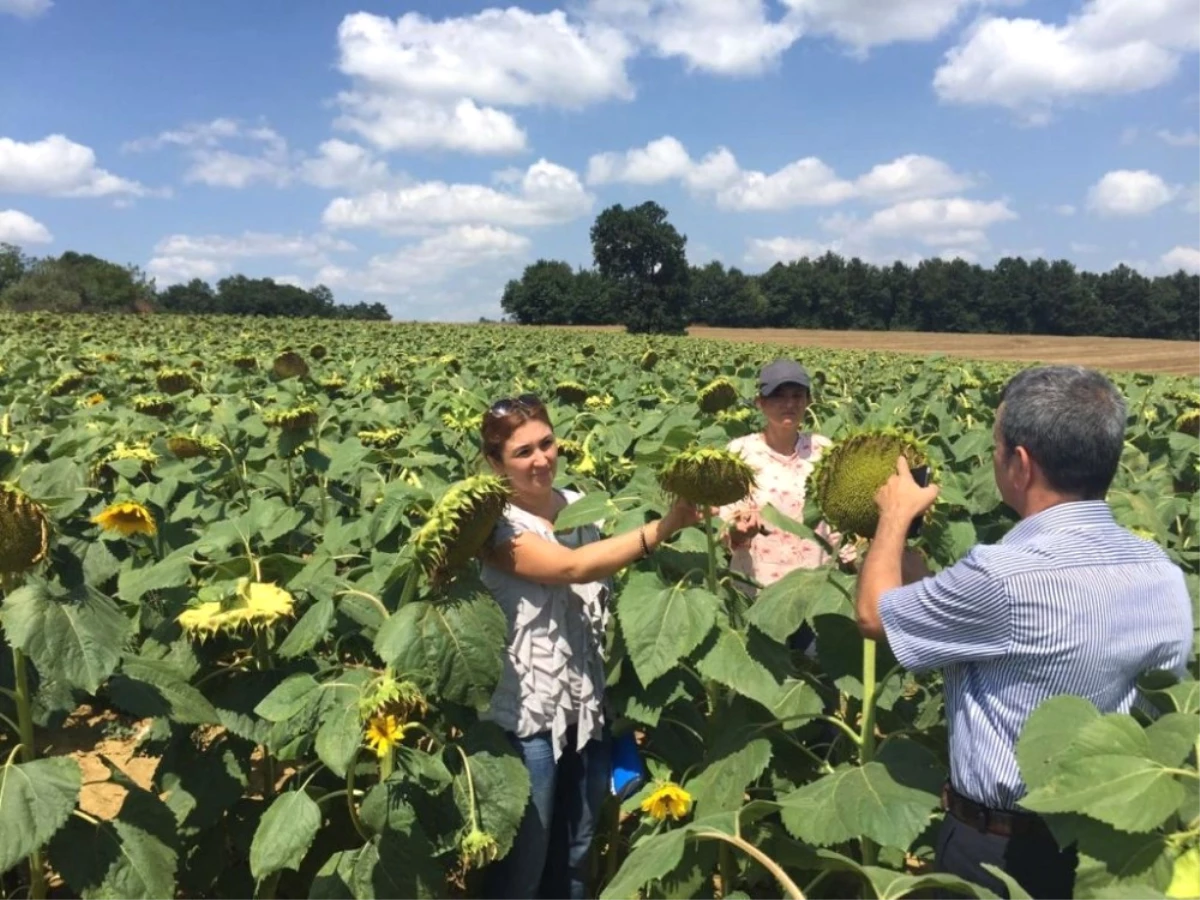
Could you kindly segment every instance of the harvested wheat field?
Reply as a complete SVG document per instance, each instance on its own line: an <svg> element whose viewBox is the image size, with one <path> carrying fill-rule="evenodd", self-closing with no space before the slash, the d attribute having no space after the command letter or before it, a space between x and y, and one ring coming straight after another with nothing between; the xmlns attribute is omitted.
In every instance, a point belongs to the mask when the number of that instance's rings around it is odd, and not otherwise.
<svg viewBox="0 0 1200 900"><path fill-rule="evenodd" d="M790 346L862 350L884 350L920 354L938 353L980 360L1080 364L1100 368L1186 375L1200 375L1200 342L1117 338L893 332L881 332L762 329L758 330L692 327L688 335L701 338L768 343Z"/></svg>

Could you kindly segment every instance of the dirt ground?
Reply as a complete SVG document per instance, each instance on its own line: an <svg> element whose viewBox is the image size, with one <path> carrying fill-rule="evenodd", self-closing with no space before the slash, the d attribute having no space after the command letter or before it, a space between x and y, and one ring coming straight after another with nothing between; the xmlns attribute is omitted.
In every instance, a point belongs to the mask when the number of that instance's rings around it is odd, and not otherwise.
<svg viewBox="0 0 1200 900"><path fill-rule="evenodd" d="M874 349L920 354L940 353L974 359L1053 363L1072 363L1102 368L1195 376L1200 374L1200 342L1113 338L1065 337L1022 335L935 334L911 332L861 332L763 329L747 330L698 327L689 329L690 336L712 339L752 341L793 346L806 346L845 349Z"/></svg>
<svg viewBox="0 0 1200 900"><path fill-rule="evenodd" d="M1080 364L1104 369L1200 376L1200 342L1124 338L1062 337L1030 335L996 335L896 332L837 331L781 329L736 329L693 327L687 333L696 338L775 344L791 347L815 347L837 349L892 351L925 355L937 353L977 360ZM618 327L568 327L572 330L621 331Z"/></svg>

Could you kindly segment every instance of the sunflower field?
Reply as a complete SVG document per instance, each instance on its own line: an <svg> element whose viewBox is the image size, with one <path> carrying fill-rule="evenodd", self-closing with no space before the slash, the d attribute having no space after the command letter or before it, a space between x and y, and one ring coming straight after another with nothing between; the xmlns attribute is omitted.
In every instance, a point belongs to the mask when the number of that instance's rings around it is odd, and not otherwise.
<svg viewBox="0 0 1200 900"><path fill-rule="evenodd" d="M548 403L560 442L559 482L585 493L557 522L624 530L666 512L692 461L761 426L752 402L756 370L779 351L768 346L495 326L446 326L257 319L0 316L0 883L0 897L477 897L483 867L509 850L529 792L528 774L497 728L480 716L502 671L506 619L480 583L472 555L505 500L477 450L481 416L492 400L533 391ZM901 671L885 645L860 639L852 614L853 573L848 565L794 573L750 600L711 524L692 528L619 575L607 640L610 713L615 731L636 731L650 775L646 786L622 803L610 797L592 852L593 891L601 897L904 897L946 887L985 898L987 890L929 871L947 762L941 681ZM1200 802L1196 799L1200 685L1148 672L1141 687L1159 715L1102 715L1080 698L1052 698L1031 719L1017 747L1031 807L1080 848L1079 897L1196 896L1200 890ZM918 436L942 491L917 543L937 570L1013 525L991 479L991 418L1011 366L875 353L797 350L815 380L809 426L836 440L863 429L899 428ZM1185 570L1195 599L1200 569L1200 385L1196 380L1114 373L1130 407L1127 446L1110 502L1123 525L1160 543ZM63 725L81 705L135 729L136 754L152 763L148 782L101 758L122 799L108 815L88 811L80 762L62 749ZM820 664L786 645L802 621L814 628ZM818 512L799 522L767 510L773 526L812 536Z"/></svg>

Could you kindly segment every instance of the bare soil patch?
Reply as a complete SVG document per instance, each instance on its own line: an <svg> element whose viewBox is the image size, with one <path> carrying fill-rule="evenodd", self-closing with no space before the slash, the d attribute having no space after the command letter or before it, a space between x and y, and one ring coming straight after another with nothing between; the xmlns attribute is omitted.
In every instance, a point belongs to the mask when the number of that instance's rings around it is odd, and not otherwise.
<svg viewBox="0 0 1200 900"><path fill-rule="evenodd" d="M887 351L923 355L939 354L972 360L1084 365L1101 369L1195 376L1200 375L1200 342L1123 338L900 332L803 330L797 329L734 329L697 326L688 330L689 336L706 339L773 344L789 347ZM560 326L569 330L588 331L624 331L619 327Z"/></svg>
<svg viewBox="0 0 1200 900"><path fill-rule="evenodd" d="M978 360L1079 364L1098 368L1195 376L1200 374L1200 342L1117 338L1016 335L939 334L912 332L867 332L770 329L750 330L697 327L689 330L689 335L702 338L841 349L891 351L924 355L937 353Z"/></svg>

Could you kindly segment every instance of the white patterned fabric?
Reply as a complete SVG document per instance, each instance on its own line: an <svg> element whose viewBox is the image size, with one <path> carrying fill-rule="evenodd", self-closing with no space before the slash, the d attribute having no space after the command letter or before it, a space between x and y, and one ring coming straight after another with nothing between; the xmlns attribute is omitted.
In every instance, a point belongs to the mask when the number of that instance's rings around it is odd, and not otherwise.
<svg viewBox="0 0 1200 900"><path fill-rule="evenodd" d="M577 749L582 750L589 739L601 737L604 722L603 697L605 684L603 655L611 580L572 585L541 584L509 573L484 561L481 577L506 616L510 635L501 678L487 710L481 715L522 738L550 731L556 761L564 748L568 726L577 724ZM597 523L558 533L540 517L509 504L489 540L489 548L502 547L526 531L573 549L602 538ZM559 491L568 504L583 496L576 491Z"/></svg>

